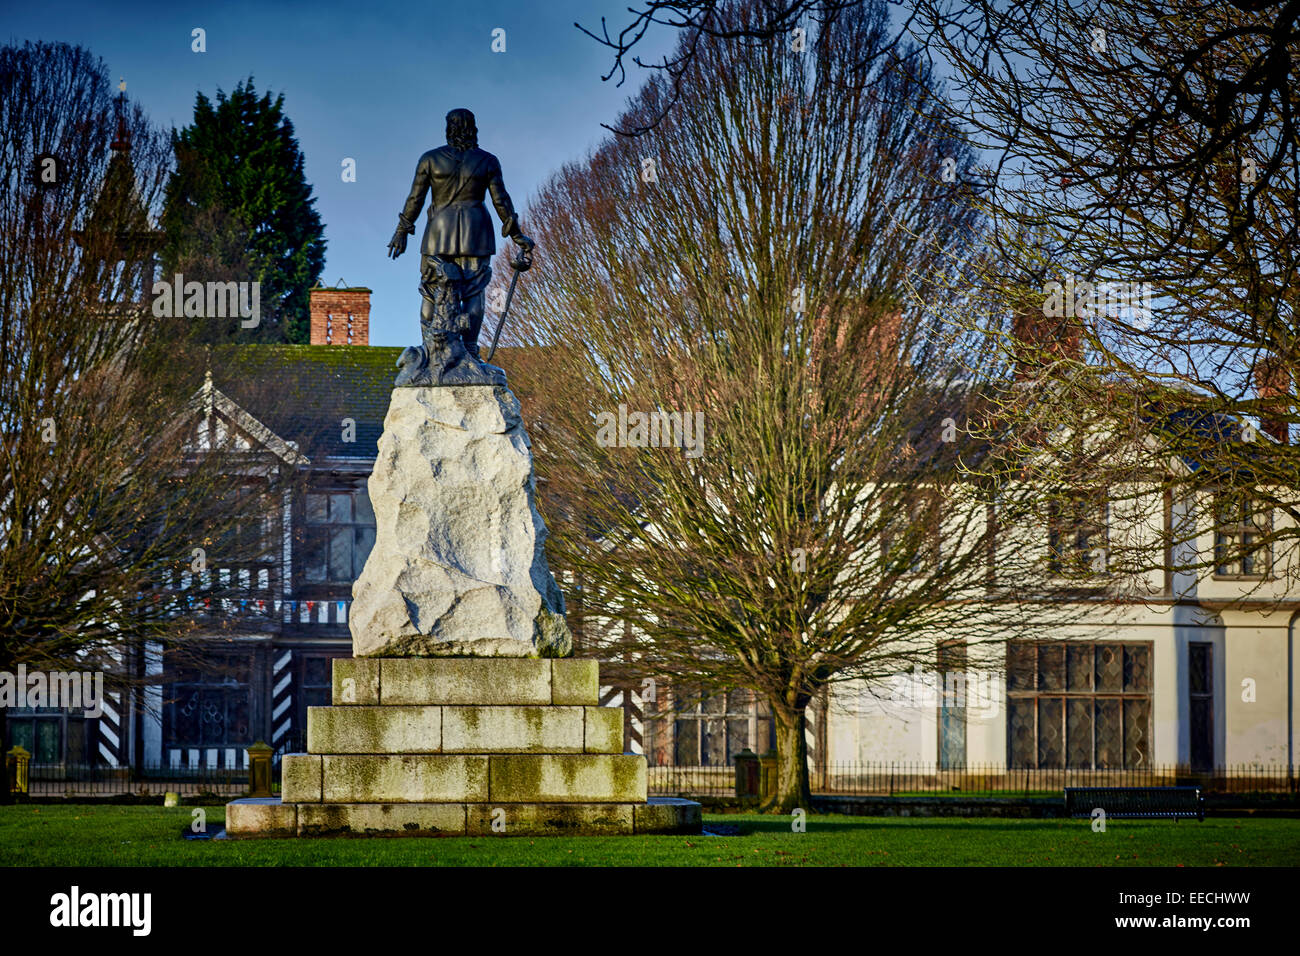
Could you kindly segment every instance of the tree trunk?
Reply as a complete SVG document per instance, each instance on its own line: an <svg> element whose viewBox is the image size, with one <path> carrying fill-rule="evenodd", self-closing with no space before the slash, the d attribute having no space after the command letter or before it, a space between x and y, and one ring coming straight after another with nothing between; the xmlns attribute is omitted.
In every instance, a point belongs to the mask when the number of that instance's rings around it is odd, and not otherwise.
<svg viewBox="0 0 1300 956"><path fill-rule="evenodd" d="M773 714L775 725L777 757L777 786L775 798L764 809L773 812L787 814L797 808L811 812L811 797L805 724L806 705L791 707L773 705Z"/></svg>

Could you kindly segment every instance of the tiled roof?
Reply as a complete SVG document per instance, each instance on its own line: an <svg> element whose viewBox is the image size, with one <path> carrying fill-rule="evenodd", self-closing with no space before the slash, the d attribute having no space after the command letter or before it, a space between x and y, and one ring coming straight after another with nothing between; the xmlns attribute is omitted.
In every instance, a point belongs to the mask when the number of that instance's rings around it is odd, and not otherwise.
<svg viewBox="0 0 1300 956"><path fill-rule="evenodd" d="M374 461L395 378L401 347L301 345L232 345L212 348L210 360L214 385L283 439L297 442L301 451L314 461L324 458L359 458ZM527 357L519 354L533 350L502 347L493 362L507 369L512 389L528 409L531 396ZM344 441L346 418L355 422L354 442Z"/></svg>
<svg viewBox="0 0 1300 956"><path fill-rule="evenodd" d="M396 347L285 345L232 345L212 349L211 367L214 385L282 438L298 443L303 453L313 460L325 457L375 458L401 349ZM355 422L355 441L344 441L344 419Z"/></svg>

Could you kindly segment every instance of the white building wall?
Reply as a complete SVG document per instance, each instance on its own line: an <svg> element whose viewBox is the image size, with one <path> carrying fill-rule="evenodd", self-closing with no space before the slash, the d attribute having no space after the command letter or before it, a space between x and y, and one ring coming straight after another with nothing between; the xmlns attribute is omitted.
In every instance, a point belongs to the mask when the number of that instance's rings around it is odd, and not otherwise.
<svg viewBox="0 0 1300 956"><path fill-rule="evenodd" d="M1294 690L1300 686L1300 663L1292 653L1288 680L1288 612L1254 610L1217 613L1189 605L1169 606L1137 606L1097 627L1071 626L1068 634L1054 633L1044 638L1152 643L1151 762L1160 766L1188 765L1191 753L1188 644L1203 641L1213 646L1214 718L1214 765L1252 765L1284 768L1288 760L1288 712L1291 716L1290 760L1300 764L1295 728L1300 721ZM874 696L858 681L833 687L828 728L828 758L831 763L876 762L936 764L938 756L938 700L893 702L889 684L880 684ZM1007 713L1004 677L998 674L999 697L993 706L982 705L974 696L968 704L966 727L967 765L1005 765L1007 757ZM1253 681L1254 700L1248 699L1246 680Z"/></svg>
<svg viewBox="0 0 1300 956"><path fill-rule="evenodd" d="M1225 612L1227 654L1225 662L1224 700L1226 713L1224 763L1228 765L1284 765L1287 761L1287 715L1294 702L1289 699L1287 660L1287 615L1278 612L1271 615Z"/></svg>
<svg viewBox="0 0 1300 956"><path fill-rule="evenodd" d="M937 758L937 729L935 708L912 707L889 699L890 687L876 684L875 694L863 681L853 681L835 686L831 692L827 736L828 763L890 762L907 763L934 762Z"/></svg>

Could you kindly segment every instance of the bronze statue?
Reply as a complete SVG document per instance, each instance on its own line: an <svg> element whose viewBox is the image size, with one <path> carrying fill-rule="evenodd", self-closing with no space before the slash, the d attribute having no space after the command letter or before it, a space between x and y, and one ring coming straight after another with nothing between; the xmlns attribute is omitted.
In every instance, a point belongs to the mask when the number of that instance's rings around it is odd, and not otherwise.
<svg viewBox="0 0 1300 956"><path fill-rule="evenodd" d="M488 193L502 221L502 233L522 248L514 268L521 271L529 266L533 241L521 232L510 197L504 187L500 163L496 156L478 147L474 114L467 109L454 109L446 115L447 145L425 152L418 162L411 190L399 218L399 225L388 247L394 260L404 252L427 193L431 196L428 217L421 244L422 346L406 348L399 359L398 386L505 384L505 372L480 360L478 342L484 314L484 294L491 277L491 258L496 249L490 216L483 201Z"/></svg>

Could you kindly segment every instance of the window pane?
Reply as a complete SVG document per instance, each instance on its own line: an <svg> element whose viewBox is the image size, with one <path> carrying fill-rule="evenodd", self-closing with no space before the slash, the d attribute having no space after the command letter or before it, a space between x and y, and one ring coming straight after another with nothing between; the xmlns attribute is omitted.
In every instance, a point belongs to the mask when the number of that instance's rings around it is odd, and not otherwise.
<svg viewBox="0 0 1300 956"><path fill-rule="evenodd" d="M675 745L674 762L681 766L699 766L699 721L694 719L680 719L675 722Z"/></svg>
<svg viewBox="0 0 1300 956"><path fill-rule="evenodd" d="M89 722L84 719L77 719L69 714L65 726L67 738L64 759L69 763L83 763L94 762L95 753L87 753L86 740L86 729Z"/></svg>
<svg viewBox="0 0 1300 956"><path fill-rule="evenodd" d="M226 692L220 688L206 688L200 692L200 733L199 744L214 744L224 742L226 736L229 717L227 710Z"/></svg>
<svg viewBox="0 0 1300 956"><path fill-rule="evenodd" d="M328 560L327 551L328 543L323 531L313 531L306 536L303 552L303 578L308 582L318 583L326 581Z"/></svg>
<svg viewBox="0 0 1300 956"><path fill-rule="evenodd" d="M330 494L329 499L329 520L331 524L347 524L352 522L352 494Z"/></svg>
<svg viewBox="0 0 1300 956"><path fill-rule="evenodd" d="M364 567L366 561L373 547L376 533L374 528L363 528L355 529L356 541L356 546L354 550L353 567L353 578L359 577Z"/></svg>
<svg viewBox="0 0 1300 956"><path fill-rule="evenodd" d="M1255 533L1244 533L1243 538L1242 573L1248 575L1263 574L1266 570L1266 565L1264 560L1265 552L1259 542L1259 536Z"/></svg>
<svg viewBox="0 0 1300 956"><path fill-rule="evenodd" d="M1068 699L1067 704L1067 765L1072 768L1091 768L1093 740L1092 711L1092 699Z"/></svg>
<svg viewBox="0 0 1300 956"><path fill-rule="evenodd" d="M336 529L331 533L330 542L329 577L331 581L341 582L352 581L353 529L349 527Z"/></svg>
<svg viewBox="0 0 1300 956"><path fill-rule="evenodd" d="M1084 692L1092 690L1093 666L1093 646L1089 644L1067 646L1067 686L1070 691Z"/></svg>
<svg viewBox="0 0 1300 956"><path fill-rule="evenodd" d="M1148 766L1150 758L1148 725L1149 719L1149 701L1143 698L1124 699L1124 766L1128 769L1136 769Z"/></svg>
<svg viewBox="0 0 1300 956"><path fill-rule="evenodd" d="M1209 697L1195 697L1190 700L1190 757L1192 770L1209 770L1213 760L1213 700Z"/></svg>
<svg viewBox="0 0 1300 956"><path fill-rule="evenodd" d="M1043 690L1060 690L1065 688L1065 648L1060 645L1041 645L1038 649L1038 689Z"/></svg>
<svg viewBox="0 0 1300 956"><path fill-rule="evenodd" d="M171 724L171 742L178 744L193 744L200 741L200 692L196 689L188 689L173 707L173 720Z"/></svg>
<svg viewBox="0 0 1300 956"><path fill-rule="evenodd" d="M966 726L964 709L958 709L945 707L940 710L940 729L939 760L941 769L957 769L965 766L966 756Z"/></svg>
<svg viewBox="0 0 1300 956"><path fill-rule="evenodd" d="M948 641L939 645L937 655L938 668L941 674L951 670L964 670L966 666L967 650L965 643L958 641Z"/></svg>
<svg viewBox="0 0 1300 956"><path fill-rule="evenodd" d="M354 495L355 519L356 523L360 524L375 525L375 518L367 490L363 488Z"/></svg>
<svg viewBox="0 0 1300 956"><path fill-rule="evenodd" d="M16 720L11 717L8 721L8 729L12 746L16 747L20 746L31 754L35 753L33 721L29 720Z"/></svg>
<svg viewBox="0 0 1300 956"><path fill-rule="evenodd" d="M1036 650L1033 645L1023 642L1013 642L1008 645L1007 681L1008 691L1032 691L1035 686L1035 670Z"/></svg>
<svg viewBox="0 0 1300 956"><path fill-rule="evenodd" d="M308 657L304 663L304 675L303 682L304 686L331 686L331 659L323 657Z"/></svg>
<svg viewBox="0 0 1300 956"><path fill-rule="evenodd" d="M1232 557L1234 550L1233 536L1221 532L1216 534L1215 541L1215 561L1217 574L1226 575L1234 573L1235 569Z"/></svg>
<svg viewBox="0 0 1300 956"><path fill-rule="evenodd" d="M246 686L235 689L225 691L227 719L225 726L225 735L220 742L227 744L250 744L250 691Z"/></svg>
<svg viewBox="0 0 1300 956"><path fill-rule="evenodd" d="M1054 768L1061 768L1064 763L1063 718L1063 703L1061 698L1038 698L1038 765L1039 769Z"/></svg>
<svg viewBox="0 0 1300 956"><path fill-rule="evenodd" d="M303 691L303 695L307 706L326 706L331 704L331 690L328 688L308 688Z"/></svg>
<svg viewBox="0 0 1300 956"><path fill-rule="evenodd" d="M1096 649L1096 688L1098 692L1120 692L1122 688L1122 666L1123 658L1121 646L1112 644L1097 644Z"/></svg>
<svg viewBox="0 0 1300 956"><path fill-rule="evenodd" d="M38 763L57 763L62 761L61 736L61 721L57 719L36 720L36 749L31 760Z"/></svg>
<svg viewBox="0 0 1300 956"><path fill-rule="evenodd" d="M328 505L327 496L320 494L306 494L306 519L308 523L318 524L327 522L328 516L327 509Z"/></svg>
<svg viewBox="0 0 1300 956"><path fill-rule="evenodd" d="M1097 699L1094 712L1096 761L1096 769L1120 769L1122 765L1121 714L1119 699L1114 698Z"/></svg>
<svg viewBox="0 0 1300 956"><path fill-rule="evenodd" d="M1192 694L1209 694L1213 685L1210 666L1211 660L1211 645L1203 642L1194 642L1189 644L1189 689Z"/></svg>
<svg viewBox="0 0 1300 956"><path fill-rule="evenodd" d="M1021 768L1035 766L1035 708L1033 699L1019 699L1013 698L1008 701L1008 718L1010 753L1009 757L1011 766Z"/></svg>
<svg viewBox="0 0 1300 956"><path fill-rule="evenodd" d="M701 764L708 766L725 766L727 762L725 735L725 720L718 718L709 718L700 722L702 726L701 753Z"/></svg>
<svg viewBox="0 0 1300 956"><path fill-rule="evenodd" d="M727 763L732 764L735 754L748 747L752 749L749 737L749 730L750 722L748 718L740 717L728 719L726 723L728 742L728 752Z"/></svg>
<svg viewBox="0 0 1300 956"><path fill-rule="evenodd" d="M1146 692L1149 688L1149 665L1150 649L1145 646L1125 646L1124 651L1124 691L1129 692Z"/></svg>

